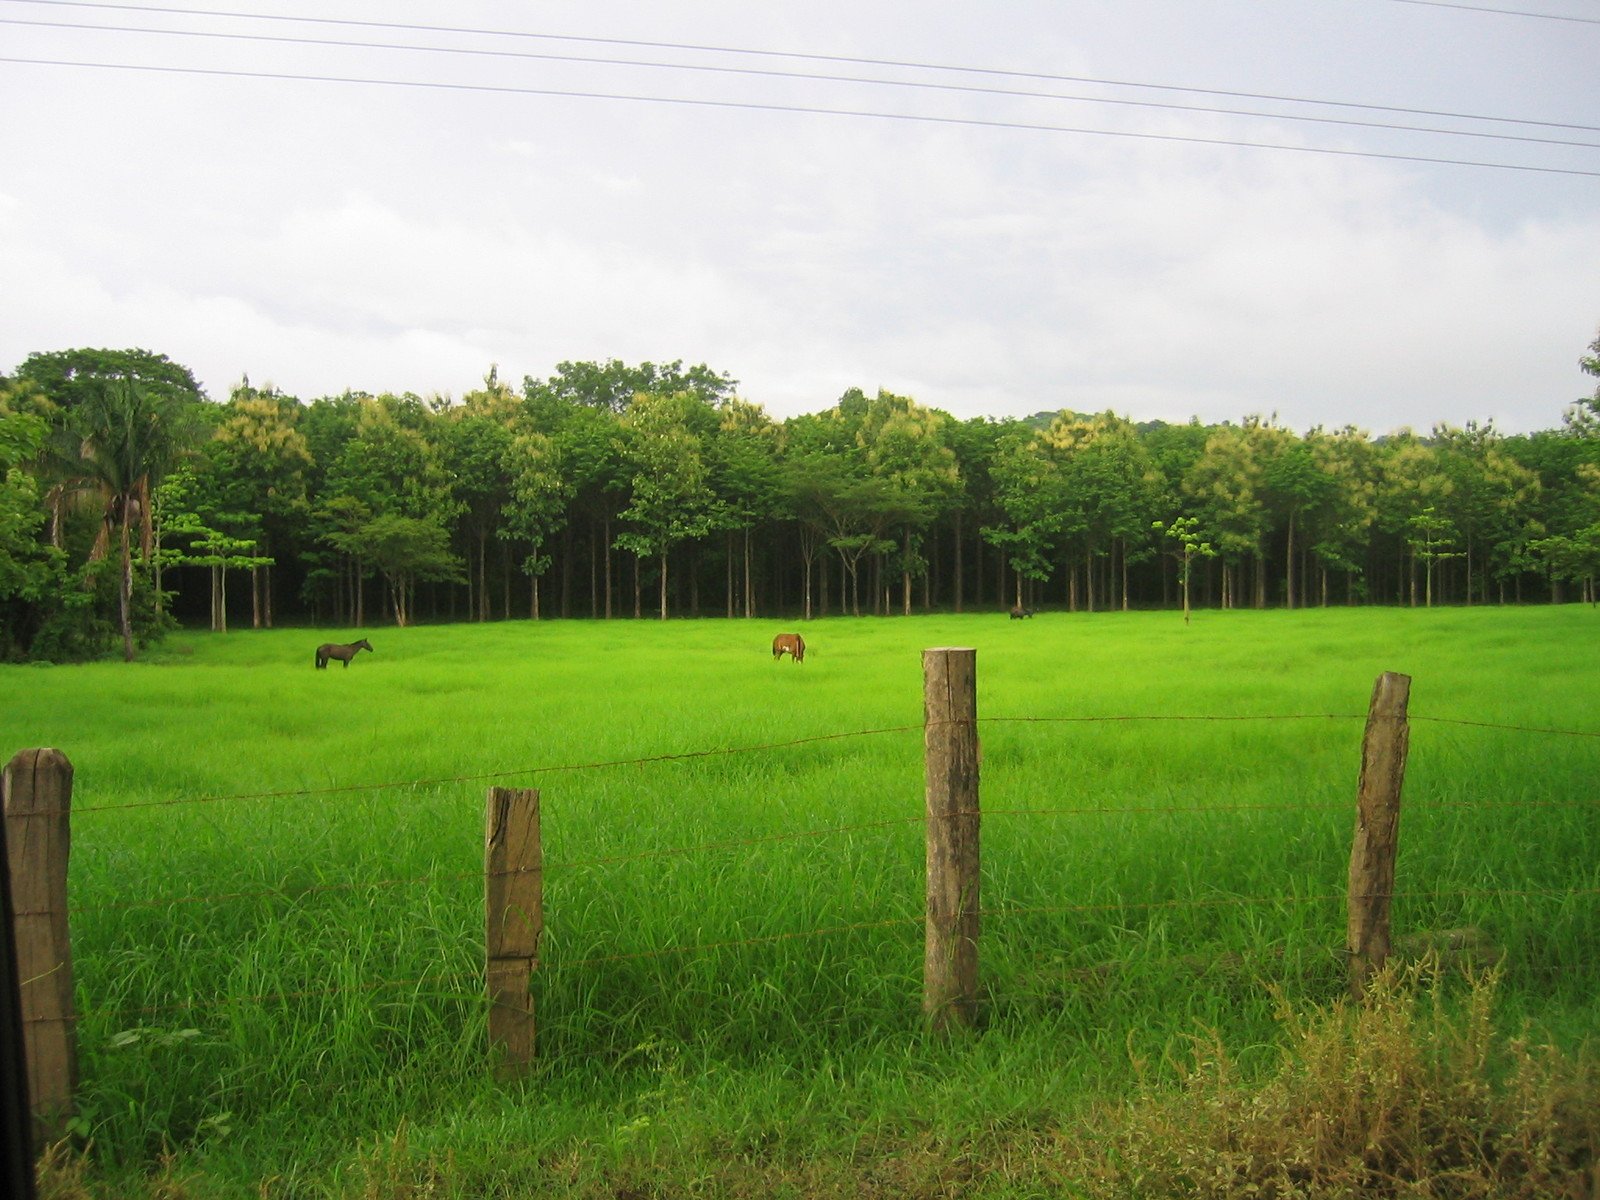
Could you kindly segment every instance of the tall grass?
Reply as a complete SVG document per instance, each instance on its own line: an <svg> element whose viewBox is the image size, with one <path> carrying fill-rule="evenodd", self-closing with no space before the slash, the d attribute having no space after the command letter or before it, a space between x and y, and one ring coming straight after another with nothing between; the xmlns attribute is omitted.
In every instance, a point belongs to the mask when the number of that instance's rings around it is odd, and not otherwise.
<svg viewBox="0 0 1600 1200"><path fill-rule="evenodd" d="M1278 1004L1329 1001L1343 987L1343 893L1362 723L1374 676L1386 669L1412 674L1412 754L1402 820L1397 933L1473 927L1505 955L1504 1012L1570 1041L1595 1029L1600 933L1600 738L1453 723L1600 732L1600 641L1593 611L1575 608L1203 614L1188 628L1169 614L1044 615L1023 624L989 616L812 622L804 665L769 659L772 622L557 623L381 630L351 667L312 670L315 631L181 635L134 665L0 669L0 751L54 744L76 764L71 897L83 1067L81 1126L101 1170L141 1169L174 1147L225 1176L335 1189L355 1145L408 1129L411 1147L485 1157L510 1138L535 1162L572 1143L597 1155L650 1152L705 1126L724 1148L906 1124L936 1100L947 1123L1029 1121L1161 1075L1184 1037L1209 1028L1246 1064L1271 1060ZM953 644L977 646L983 766L984 1036L951 1046L924 1041L920 1025L922 803L920 649ZM535 984L541 1066L528 1088L496 1088L485 1071L481 989L483 796L489 783L542 788L547 931Z"/></svg>

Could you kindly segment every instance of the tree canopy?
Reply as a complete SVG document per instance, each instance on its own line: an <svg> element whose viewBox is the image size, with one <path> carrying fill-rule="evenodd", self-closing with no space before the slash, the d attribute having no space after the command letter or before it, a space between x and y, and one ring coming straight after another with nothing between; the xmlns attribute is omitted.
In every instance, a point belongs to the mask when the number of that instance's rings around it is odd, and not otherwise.
<svg viewBox="0 0 1600 1200"><path fill-rule="evenodd" d="M1600 525L1600 389L1571 408L1559 429L1507 437L1486 423L1374 438L1357 429L1290 431L1268 415L1214 424L1134 423L1112 412L1042 411L1027 419L959 421L908 396L850 388L829 406L778 422L707 365L564 362L552 376L511 386L493 369L461 398L351 393L305 400L243 381L220 403L205 398L187 369L145 350L76 350L30 355L0 386L0 654L71 658L119 647L129 657L172 616L226 630L228 606L248 602L252 625L287 618L360 628L365 622L638 615L891 614L931 608L1295 607L1336 603L1414 604L1594 600ZM228 599L227 573L248 571L250 587ZM1579 366L1600 378L1600 335Z"/></svg>

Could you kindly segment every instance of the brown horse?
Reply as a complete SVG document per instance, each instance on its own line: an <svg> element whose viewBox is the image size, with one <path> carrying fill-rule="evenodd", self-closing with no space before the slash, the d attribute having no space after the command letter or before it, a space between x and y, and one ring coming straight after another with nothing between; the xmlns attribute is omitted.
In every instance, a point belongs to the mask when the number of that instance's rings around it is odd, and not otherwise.
<svg viewBox="0 0 1600 1200"><path fill-rule="evenodd" d="M339 659L347 669L352 658L361 650L373 651L373 648L365 638L350 644L323 644L317 648L315 662L316 669L324 669L330 659Z"/></svg>
<svg viewBox="0 0 1600 1200"><path fill-rule="evenodd" d="M803 662L805 654L805 643L800 634L778 634L773 640L772 649L774 660L780 659L785 652L789 653L795 662Z"/></svg>

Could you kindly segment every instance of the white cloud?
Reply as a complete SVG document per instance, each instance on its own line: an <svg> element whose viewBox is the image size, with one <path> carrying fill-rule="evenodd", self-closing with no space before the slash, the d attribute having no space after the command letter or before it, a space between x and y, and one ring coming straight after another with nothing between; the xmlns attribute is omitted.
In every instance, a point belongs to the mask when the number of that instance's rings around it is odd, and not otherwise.
<svg viewBox="0 0 1600 1200"><path fill-rule="evenodd" d="M1375 430L1496 416L1507 429L1550 428L1585 383L1573 364L1600 320L1600 214L1590 182L1283 152L859 119L415 90L48 74L0 78L0 103L30 118L0 126L0 159L10 165L0 215L0 370L36 349L141 344L190 365L217 396L246 371L308 398L350 388L462 392L495 361L506 378L549 373L561 359L705 360L779 415L827 406L846 386L889 387L960 414L1022 414L1061 405L1180 420L1276 411L1290 425L1359 423ZM807 21L708 3L642 18L630 7L552 8L542 19L563 28L719 44L788 45L881 57L1009 65L1287 93L1340 93L1339 65L1404 48L1352 27L1343 48L1328 43L1344 27L1315 6L1315 29L1260 21L1253 5L1224 6L1235 43L1205 43L1186 6L1141 2L1086 11L1068 29L1052 5L1019 6L1010 25L966 15L946 23L838 5ZM1596 88L1584 57L1543 41L1506 59L1538 58L1544 74L1502 94L1483 70L1488 43L1457 47L1474 70L1451 82L1436 64L1432 103L1466 112L1514 103L1564 114ZM1224 118L917 97L858 88L829 90L825 102L880 109L987 112L1014 119L1203 136L1241 136ZM1256 124L1253 139L1361 146L1364 134ZM710 94L804 98L805 90L722 80ZM459 21L505 28L505 13L469 6ZM1380 98L1376 80L1354 73L1348 94ZM505 77L537 82L545 69L524 64ZM1419 15L1390 16L1394 30L1416 28ZM1172 35L1152 49L1150 27Z"/></svg>

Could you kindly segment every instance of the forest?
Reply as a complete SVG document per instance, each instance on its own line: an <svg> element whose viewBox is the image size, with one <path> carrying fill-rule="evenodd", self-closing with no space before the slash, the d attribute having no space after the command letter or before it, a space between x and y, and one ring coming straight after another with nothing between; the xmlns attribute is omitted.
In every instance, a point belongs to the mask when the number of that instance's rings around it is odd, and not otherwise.
<svg viewBox="0 0 1600 1200"><path fill-rule="evenodd" d="M82 349L32 354L0 382L0 659L64 661L135 652L178 622L214 629L300 624L358 629L384 623L564 618L863 616L939 610L1201 608L1595 602L1600 562L1600 389L1569 407L1559 429L1511 436L1479 423L1373 436L1353 427L1296 432L1261 414L1219 424L1136 422L1108 411L960 420L907 396L850 389L828 409L776 421L708 365L563 362L549 378L508 385L492 366L480 386L455 397L352 393L306 400L243 379L223 402L207 398L188 369L151 351ZM1600 377L1600 335L1579 365Z"/></svg>

